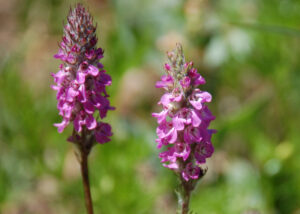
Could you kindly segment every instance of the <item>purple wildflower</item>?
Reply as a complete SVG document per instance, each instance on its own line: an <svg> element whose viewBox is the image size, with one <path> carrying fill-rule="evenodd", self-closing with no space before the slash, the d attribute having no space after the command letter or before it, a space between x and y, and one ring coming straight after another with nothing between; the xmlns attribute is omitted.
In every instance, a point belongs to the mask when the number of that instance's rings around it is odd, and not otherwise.
<svg viewBox="0 0 300 214"><path fill-rule="evenodd" d="M77 143L82 141L78 134L87 135L100 143L104 143L110 141L110 136L112 136L110 125L99 121L97 121L95 112L99 111L99 116L102 120L106 115L108 110L113 110L108 99L109 96L106 91L106 86L111 85L111 77L107 74L99 60L103 58L103 50L96 47L97 39L95 32L97 27L93 25L93 18L85 8L79 3L72 11L71 8L67 19L67 23L64 27L64 33L58 53L53 57L61 60L60 70L56 74L52 74L55 84L51 87L57 91L57 98L58 102L57 107L62 118L62 122L53 125L58 128L58 132L62 132L70 123L73 123L74 129L73 136L68 139Z"/></svg>
<svg viewBox="0 0 300 214"><path fill-rule="evenodd" d="M77 4L75 8L70 10L64 30L62 41L59 45L59 51L54 57L63 61L57 74L52 74L55 84L51 87L57 91L57 98L58 102L57 107L62 118L62 122L55 125L60 133L71 123L73 123L73 131L72 135L68 137L68 141L73 142L77 147L76 153L81 167L81 173L83 182L86 208L88 214L93 214L93 208L88 171L88 156L95 142L102 144L110 141L112 134L110 125L101 121L106 115L109 110L113 110L108 99L109 96L106 91L106 86L111 85L111 77L107 74L99 60L103 58L103 50L96 47L97 39L95 32L97 27L93 25L93 18L89 13L81 4Z"/></svg>
<svg viewBox="0 0 300 214"><path fill-rule="evenodd" d="M214 118L205 103L211 102L212 98L211 94L196 88L200 85L205 84L205 80L197 71L193 66L192 61L186 64L181 45L177 45L177 48L172 52L168 53L168 62L164 67L167 74L162 76L161 80L157 82L156 87L165 89L166 93L163 95L158 103L163 106L163 110L159 113L153 113L152 116L156 118L158 123L157 133L158 137L156 140L158 148L166 147L166 151L161 152L159 156L164 166L173 170L178 174L183 182L196 181L202 177L204 172L201 167L201 164L205 163L207 158L211 157L214 150L211 141L211 136L216 131L208 129L209 124Z"/></svg>

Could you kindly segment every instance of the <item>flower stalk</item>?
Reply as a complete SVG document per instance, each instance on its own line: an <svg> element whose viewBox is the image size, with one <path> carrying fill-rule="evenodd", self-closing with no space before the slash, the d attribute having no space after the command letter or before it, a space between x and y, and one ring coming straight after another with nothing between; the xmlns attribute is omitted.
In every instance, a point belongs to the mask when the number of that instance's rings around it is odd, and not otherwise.
<svg viewBox="0 0 300 214"><path fill-rule="evenodd" d="M92 199L90 189L90 185L88 171L88 151L82 150L80 150L81 154L80 167L81 165L81 173L83 181L84 193L85 199L85 203L87 211L88 214L93 214L93 210Z"/></svg>

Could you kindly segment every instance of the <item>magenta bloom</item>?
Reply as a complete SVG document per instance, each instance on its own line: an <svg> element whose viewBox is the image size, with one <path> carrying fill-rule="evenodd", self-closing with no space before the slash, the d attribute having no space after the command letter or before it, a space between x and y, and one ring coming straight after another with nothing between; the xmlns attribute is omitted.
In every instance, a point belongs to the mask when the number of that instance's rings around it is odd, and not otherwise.
<svg viewBox="0 0 300 214"><path fill-rule="evenodd" d="M109 142L112 135L110 125L96 120L99 116L102 119L106 117L107 111L114 109L110 105L108 98L109 96L106 91L106 86L111 85L111 77L107 74L99 60L103 57L103 50L96 47L97 42L97 38L95 34L96 28L93 24L92 16L89 13L82 5L78 4L74 9L70 11L67 19L67 23L64 27L64 33L58 53L53 57L61 60L60 70L55 74L52 75L56 84L51 87L57 91L57 98L58 102L57 107L62 118L62 123L53 124L58 128L58 132L62 132L70 123L73 123L74 129L76 135L69 138L70 141L79 141L81 137L77 134L84 132L87 135L92 136L97 142L102 143Z"/></svg>
<svg viewBox="0 0 300 214"><path fill-rule="evenodd" d="M165 64L164 68L167 74L162 76L161 80L156 83L156 88L162 88L167 91L161 98L158 104L163 106L163 111L151 115L157 119L158 124L157 133L158 138L156 139L158 150L166 146L166 151L161 152L159 156L164 166L173 170L186 182L199 179L202 175L201 164L205 163L207 158L211 157L214 150L213 146L211 142L211 137L215 130L208 129L210 122L215 119L205 104L211 102L212 98L211 94L196 88L200 85L205 84L205 80L197 71L193 66L192 62L186 63L182 52L182 48L179 44L173 52L168 53L169 62Z"/></svg>

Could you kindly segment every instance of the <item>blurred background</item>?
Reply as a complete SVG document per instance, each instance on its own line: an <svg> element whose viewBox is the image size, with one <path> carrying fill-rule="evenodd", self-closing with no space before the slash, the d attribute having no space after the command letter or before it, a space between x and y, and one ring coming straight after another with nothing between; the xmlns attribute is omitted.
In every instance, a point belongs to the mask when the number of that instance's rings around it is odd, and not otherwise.
<svg viewBox="0 0 300 214"><path fill-rule="evenodd" d="M201 88L212 93L213 101L209 106L216 118L211 127L219 131L213 138L215 153L208 163L209 171L194 192L191 202L191 209L199 214L300 214L300 208L300 66L300 1L293 0L92 0L83 2L89 9L98 24L99 45L105 49L104 66L113 79L113 84L109 88L112 104L118 108L110 113L105 121L112 124L114 135L110 143L95 147L90 157L90 175L95 213L114 214L173 214L176 210L176 196L174 190L178 183L173 173L160 165L155 140L156 120L151 117L151 112L157 112L161 108L156 105L163 91L154 87L155 83L163 73L163 64L166 59L165 53L175 47L176 42L182 42L187 60L192 60L208 83ZM54 82L49 73L58 71L59 61L52 57L58 50L57 42L61 40L63 24L70 8L77 1L41 0L0 0L0 194L0 214L85 214L81 178L73 147L65 140L71 132L70 127L61 135L52 124L61 121L57 111L55 93L49 86Z"/></svg>

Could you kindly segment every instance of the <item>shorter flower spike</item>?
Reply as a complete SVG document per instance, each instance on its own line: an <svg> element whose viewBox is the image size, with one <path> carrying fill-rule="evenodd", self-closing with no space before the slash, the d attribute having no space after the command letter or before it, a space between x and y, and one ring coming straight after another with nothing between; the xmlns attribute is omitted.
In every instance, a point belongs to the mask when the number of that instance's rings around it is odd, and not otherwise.
<svg viewBox="0 0 300 214"><path fill-rule="evenodd" d="M158 149L166 146L167 150L162 152L159 156L164 166L173 170L186 181L199 179L201 176L201 164L205 163L207 158L211 157L214 150L211 141L211 136L215 131L208 128L211 121L215 118L205 104L211 102L212 98L211 94L196 88L200 85L205 84L205 80L197 71L193 66L193 62L186 62L183 53L182 47L179 43L175 50L167 54L168 58L168 62L164 66L165 70L167 74L162 76L161 80L156 83L156 88L163 88L166 92L157 104L162 105L163 109L161 112L152 114L153 117L157 118L158 125L157 132L158 137L156 140Z"/></svg>
<svg viewBox="0 0 300 214"><path fill-rule="evenodd" d="M211 121L215 119L206 104L211 102L212 98L211 94L196 88L200 85L205 84L205 80L197 71L193 66L193 62L186 62L184 56L182 47L179 43L175 50L167 53L168 61L164 66L165 70L167 74L162 76L161 80L156 83L156 88L162 88L166 91L158 103L164 109L160 112L151 114L157 119L158 125L156 130L158 138L156 140L158 149L165 148L167 149L160 153L159 157L164 166L172 170L179 176L181 183L178 193L180 208L182 214L187 214L189 211L189 205L190 195L198 180L205 175L207 168L202 166L206 161L213 154L214 150L211 140L212 134L217 131L208 128Z"/></svg>

